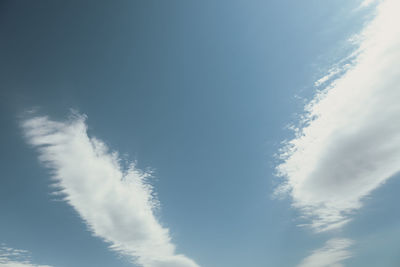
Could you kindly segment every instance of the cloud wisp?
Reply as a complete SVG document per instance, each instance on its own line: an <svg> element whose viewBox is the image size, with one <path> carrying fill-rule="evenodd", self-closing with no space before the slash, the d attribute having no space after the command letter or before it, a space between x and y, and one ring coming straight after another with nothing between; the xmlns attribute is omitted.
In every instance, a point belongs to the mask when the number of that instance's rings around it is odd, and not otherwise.
<svg viewBox="0 0 400 267"><path fill-rule="evenodd" d="M326 89L318 93L306 107L302 126L296 129L296 137L286 143L280 154L282 162L277 168L278 175L285 180L276 192L287 192L293 200L293 206L301 211L303 215L311 221L310 226L317 232L340 228L350 220L353 212L362 207L362 199L400 171L400 106L398 102L400 98L400 26L400 18L397 11L400 10L400 2L396 0L379 1L374 19L365 27L359 37L359 49L353 63L342 76L333 81Z"/></svg>
<svg viewBox="0 0 400 267"><path fill-rule="evenodd" d="M352 241L348 239L344 239L334 238L336 239L331 239L326 242L323 248L313 251L310 256L306 257L297 267L342 267L343 265L341 262L351 257L351 253L348 252L348 248L352 245Z"/></svg>
<svg viewBox="0 0 400 267"><path fill-rule="evenodd" d="M11 248L1 244L0 249L0 267L52 267L49 265L40 265L32 263L29 252L25 250Z"/></svg>
<svg viewBox="0 0 400 267"><path fill-rule="evenodd" d="M69 120L62 122L53 121L46 117L34 117L23 121L22 126L29 143L38 149L40 161L52 171L53 178L61 193L65 196L64 200L75 209L94 235L101 238L109 244L111 249L129 257L136 263L145 267L199 267L195 262L181 254L176 254L174 245L171 241L169 230L161 225L154 215L154 209L157 205L157 201L153 195L152 188L146 181L148 174L136 168L133 164L126 170L121 167L117 152L110 152L106 145L101 141L93 137L88 137L85 116L74 114Z"/></svg>

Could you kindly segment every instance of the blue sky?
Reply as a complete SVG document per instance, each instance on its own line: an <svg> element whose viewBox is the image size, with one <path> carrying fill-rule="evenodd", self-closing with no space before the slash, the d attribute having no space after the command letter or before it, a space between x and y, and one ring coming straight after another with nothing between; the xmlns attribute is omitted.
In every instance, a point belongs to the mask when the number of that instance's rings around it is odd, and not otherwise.
<svg viewBox="0 0 400 267"><path fill-rule="evenodd" d="M189 267L296 266L306 267L341 266L399 266L400 216L397 209L400 165L400 135L399 84L400 35L396 11L400 6L395 0L373 1L343 0L321 1L50 1L3 1L0 5L0 120L1 124L0 237L0 266L40 267L99 266Z"/></svg>

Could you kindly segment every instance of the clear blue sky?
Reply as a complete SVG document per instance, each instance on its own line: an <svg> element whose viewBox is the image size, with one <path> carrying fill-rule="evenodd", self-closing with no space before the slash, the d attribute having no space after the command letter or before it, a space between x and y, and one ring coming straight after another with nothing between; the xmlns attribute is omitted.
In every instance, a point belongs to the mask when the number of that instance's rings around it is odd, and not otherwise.
<svg viewBox="0 0 400 267"><path fill-rule="evenodd" d="M31 1L20 0L0 2L0 120L1 126L0 243L7 247L29 251L33 263L59 267L77 267L136 266L109 249L107 243L92 234L75 208L53 194L51 171L38 161L38 150L27 143L21 123L27 110L36 109L36 115L47 115L51 120L65 121L72 109L87 115L88 136L100 139L113 151L118 151L123 161L136 162L137 169L153 171L152 185L161 206L155 216L168 229L178 252L204 267L294 267L333 238L344 238L354 240L345 266L399 266L400 216L397 206L400 177L394 177L368 195L363 195L363 207L352 212L352 221L339 229L318 233L311 228L298 226L313 219L302 220L302 209L291 207L296 197L290 195L278 200L272 196L281 179L275 176L278 161L275 157L285 140L293 138L293 133L286 126L298 120L298 115L304 112L304 99L312 99L317 89L313 83L328 73L330 68L352 50L347 40L361 30L373 11L373 7L359 9L360 1L337 0L329 1L312 0L298 1L280 0L258 1L189 1L185 0L159 1Z"/></svg>

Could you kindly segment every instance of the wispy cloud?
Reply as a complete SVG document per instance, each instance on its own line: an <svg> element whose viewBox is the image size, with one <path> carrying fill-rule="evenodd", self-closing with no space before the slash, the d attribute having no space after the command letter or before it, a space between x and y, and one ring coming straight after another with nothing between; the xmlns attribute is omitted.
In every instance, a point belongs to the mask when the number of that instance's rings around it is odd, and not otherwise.
<svg viewBox="0 0 400 267"><path fill-rule="evenodd" d="M351 219L351 213L362 207L362 199L400 170L400 26L400 17L397 12L400 8L400 0L387 0L379 2L374 19L367 25L359 36L359 49L351 67L346 66L347 71L315 96L305 109L306 113L301 126L296 129L296 137L288 142L281 152L282 163L277 168L278 173L285 181L277 191L289 193L293 201L293 206L301 210L304 216L311 221L311 227L318 232L341 227ZM333 75L339 70L335 70ZM322 80L318 84L326 81Z"/></svg>
<svg viewBox="0 0 400 267"><path fill-rule="evenodd" d="M348 239L331 239L325 243L324 247L320 249L314 251L297 266L300 267L343 267L342 261L343 261L351 257L351 255L348 251L348 248L352 245L352 241Z"/></svg>
<svg viewBox="0 0 400 267"><path fill-rule="evenodd" d="M361 3L361 7L365 7L369 6L374 3L380 1L378 0L365 0Z"/></svg>
<svg viewBox="0 0 400 267"><path fill-rule="evenodd" d="M52 267L48 265L40 265L32 263L31 260L30 254L28 251L24 250L11 248L6 246L2 244L0 247L0 267Z"/></svg>
<svg viewBox="0 0 400 267"><path fill-rule="evenodd" d="M109 243L112 249L131 258L137 263L146 267L199 267L196 263L183 255L175 254L175 246L172 244L168 229L162 226L156 218L153 212L158 203L153 196L152 188L146 181L148 174L136 168L133 164L126 170L121 167L117 152L111 152L103 142L93 137L88 136L84 116L74 114L69 120L62 122L51 121L48 117L35 117L25 120L22 125L29 143L36 147L40 154L39 159L50 169L61 193L65 194L65 199L78 213L85 222L94 235Z"/></svg>

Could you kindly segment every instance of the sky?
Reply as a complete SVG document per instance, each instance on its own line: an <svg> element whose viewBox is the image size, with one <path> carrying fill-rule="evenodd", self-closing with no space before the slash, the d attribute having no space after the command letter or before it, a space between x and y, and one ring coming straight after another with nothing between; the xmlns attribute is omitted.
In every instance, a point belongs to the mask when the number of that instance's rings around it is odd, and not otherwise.
<svg viewBox="0 0 400 267"><path fill-rule="evenodd" d="M159 1L5 0L0 2L0 167L0 267L266 267L353 267L400 267L400 215L398 207L400 184L400 55L399 1L395 0L341 0L195 1L181 0Z"/></svg>

